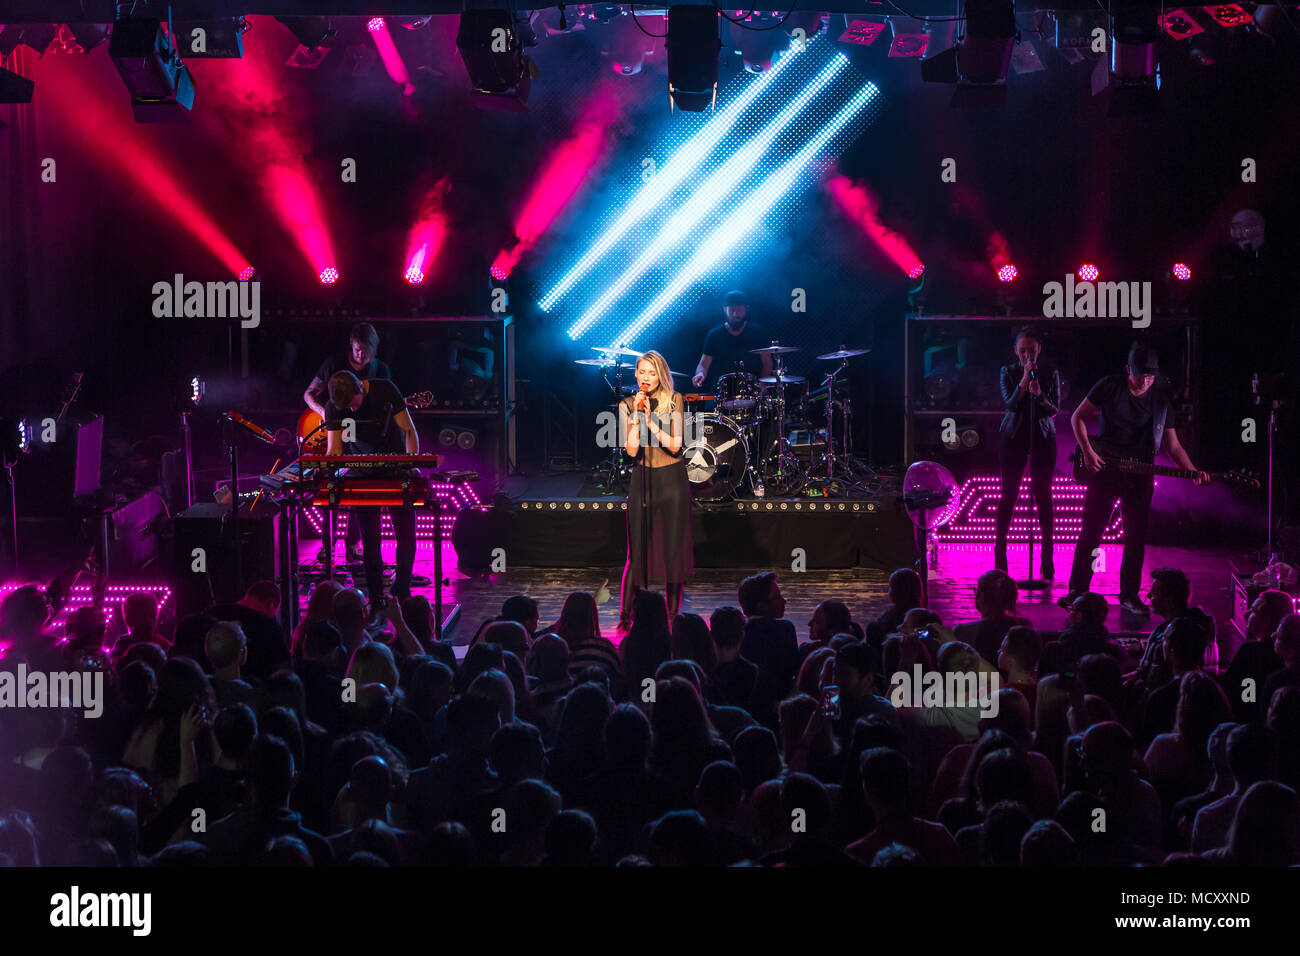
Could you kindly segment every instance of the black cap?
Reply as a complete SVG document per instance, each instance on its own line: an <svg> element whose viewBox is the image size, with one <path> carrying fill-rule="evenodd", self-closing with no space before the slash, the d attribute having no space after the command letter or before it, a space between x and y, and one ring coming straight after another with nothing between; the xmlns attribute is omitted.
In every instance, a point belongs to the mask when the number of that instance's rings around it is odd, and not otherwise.
<svg viewBox="0 0 1300 956"><path fill-rule="evenodd" d="M724 306L748 305L749 301L749 297L742 290L731 290L724 296Z"/></svg>
<svg viewBox="0 0 1300 956"><path fill-rule="evenodd" d="M1160 366L1157 353L1149 347L1138 345L1134 345L1129 352L1128 363L1132 375L1158 374Z"/></svg>

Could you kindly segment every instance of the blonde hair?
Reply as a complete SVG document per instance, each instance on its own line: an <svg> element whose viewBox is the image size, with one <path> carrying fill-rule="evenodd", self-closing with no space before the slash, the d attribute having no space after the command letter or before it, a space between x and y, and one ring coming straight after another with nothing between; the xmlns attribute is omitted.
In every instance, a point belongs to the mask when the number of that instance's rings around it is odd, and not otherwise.
<svg viewBox="0 0 1300 956"><path fill-rule="evenodd" d="M662 354L654 350L649 350L637 359L637 365L644 361L649 361L654 367L659 383L657 391L653 397L657 398L661 406L666 405L669 415L674 411L673 402L674 391L671 372L667 362Z"/></svg>

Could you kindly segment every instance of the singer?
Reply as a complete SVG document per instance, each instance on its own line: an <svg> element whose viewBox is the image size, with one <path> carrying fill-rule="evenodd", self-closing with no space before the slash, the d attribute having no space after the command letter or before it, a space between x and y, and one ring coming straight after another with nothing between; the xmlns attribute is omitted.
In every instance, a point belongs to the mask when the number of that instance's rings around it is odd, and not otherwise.
<svg viewBox="0 0 1300 956"><path fill-rule="evenodd" d="M1001 479L1001 494L997 512L994 565L997 570L1007 571L1007 536L1026 463L1029 463L1033 498L1042 535L1041 577L1049 583L1054 579L1053 548L1053 515L1051 493L1057 450L1054 416L1059 411L1060 397L1059 374L1053 369L1038 367L1042 348L1040 335L1032 327L1023 327L1015 333L1013 348L1017 361L1001 368L1000 375L1001 392L1006 410L1000 425L999 459Z"/></svg>
<svg viewBox="0 0 1300 956"><path fill-rule="evenodd" d="M631 622L631 612L637 591L648 587L651 577L664 577L670 619L680 608L684 584L693 574L693 551L690 522L691 498L686 465L681 456L684 440L684 403L681 395L672 390L672 374L663 356L656 351L645 352L636 363L637 393L620 401L620 418L626 453L638 463L631 478L627 509L628 551L621 589L620 631L626 632Z"/></svg>

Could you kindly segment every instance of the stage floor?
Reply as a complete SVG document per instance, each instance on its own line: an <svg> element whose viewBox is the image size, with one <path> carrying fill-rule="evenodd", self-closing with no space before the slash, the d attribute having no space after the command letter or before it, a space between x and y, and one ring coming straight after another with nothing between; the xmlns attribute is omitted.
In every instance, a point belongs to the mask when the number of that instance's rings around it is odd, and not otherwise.
<svg viewBox="0 0 1300 956"><path fill-rule="evenodd" d="M481 622L499 612L503 600L515 594L526 594L539 600L543 627L555 621L567 594L574 590L595 590L606 584L611 599L600 607L602 633L612 637L618 618L620 567L563 569L516 568L497 574L466 574L457 569L455 552L448 543L444 547L444 575L451 579L443 601L460 605L460 618L446 638L454 643L468 642ZM858 621L870 620L886 607L888 570L858 569L796 573L787 568L776 568L790 618L803 641L813 609L823 600L836 599L846 602ZM1149 587L1151 570L1167 566L1182 568L1191 578L1194 600L1219 621L1221 635L1231 614L1230 551L1149 546L1146 555L1143 596ZM939 560L930 573L929 605L949 624L975 619L974 584L979 575L991 567L991 551L986 545L940 545ZM750 573L734 569L700 569L686 589L682 609L708 616L718 605L737 604L736 589L742 577L767 568L754 568ZM1047 592L1024 592L1020 610L1040 630L1059 631L1067 614L1054 603L1065 591L1073 547L1062 544L1055 553L1059 579ZM1113 632L1147 632L1157 620L1130 619L1118 606L1118 572L1121 548L1106 545L1106 570L1094 576L1093 588L1113 603L1107 624ZM432 578L433 545L421 541L417 550L415 572ZM1025 575L1026 548L1011 546L1009 557L1010 571L1016 577ZM315 555L318 542L303 542L303 555ZM385 541L385 560L392 562L394 544ZM413 589L432 598L432 587Z"/></svg>

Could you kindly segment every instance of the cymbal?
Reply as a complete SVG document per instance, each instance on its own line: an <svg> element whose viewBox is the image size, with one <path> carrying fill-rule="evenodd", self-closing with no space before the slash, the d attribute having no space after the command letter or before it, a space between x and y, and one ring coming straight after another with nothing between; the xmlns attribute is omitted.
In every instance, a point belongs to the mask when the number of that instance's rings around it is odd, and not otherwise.
<svg viewBox="0 0 1300 956"><path fill-rule="evenodd" d="M836 351L817 356L816 358L820 360L836 360L849 358L867 354L872 350L868 349L842 349Z"/></svg>
<svg viewBox="0 0 1300 956"><path fill-rule="evenodd" d="M606 355L613 355L633 357L637 357L643 354L635 350L623 347L608 348L596 347L590 347L595 351L599 352Z"/></svg>
<svg viewBox="0 0 1300 956"><path fill-rule="evenodd" d="M790 347L775 345L772 346L751 350L751 354L786 354L801 351L796 347Z"/></svg>
<svg viewBox="0 0 1300 956"><path fill-rule="evenodd" d="M775 376L765 377L759 377L758 382L765 384L779 384L783 385L790 384L801 384L805 382L805 377L796 375L784 375L778 380Z"/></svg>
<svg viewBox="0 0 1300 956"><path fill-rule="evenodd" d="M575 364L598 367L608 367L611 365L608 361L601 359L575 359Z"/></svg>

